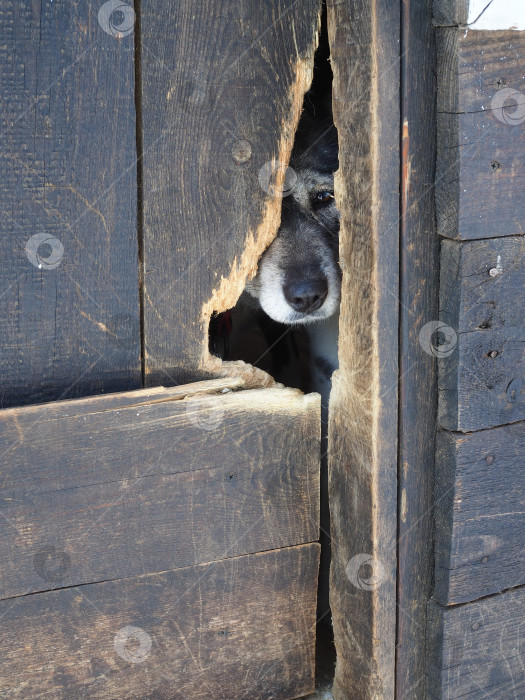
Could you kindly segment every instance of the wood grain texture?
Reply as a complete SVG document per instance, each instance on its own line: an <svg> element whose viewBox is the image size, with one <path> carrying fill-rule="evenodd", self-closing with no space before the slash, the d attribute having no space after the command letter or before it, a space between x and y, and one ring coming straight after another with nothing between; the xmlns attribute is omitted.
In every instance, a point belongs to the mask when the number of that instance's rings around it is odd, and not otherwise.
<svg viewBox="0 0 525 700"><path fill-rule="evenodd" d="M0 166L2 182L1 211L0 314L0 403L1 407L140 387L140 338L139 334L134 81L134 35L119 40L103 30L90 1L33 3L29 0L5 0L0 11L0 44L2 104Z"/></svg>
<svg viewBox="0 0 525 700"><path fill-rule="evenodd" d="M329 423L329 470L332 538L331 603L337 658L333 695L336 700L393 697L395 684L397 475L398 289L399 207L399 2L328 2L328 27L334 76L333 91L334 120L340 137L339 170L336 176L336 198L341 214L341 265L343 272L339 350L340 368L333 376ZM362 583L372 575L372 584Z"/></svg>
<svg viewBox="0 0 525 700"><path fill-rule="evenodd" d="M313 690L316 580L320 545L310 544L155 574L49 592L0 603L2 649L0 668L0 694L10 699L74 698L142 700L149 697L161 700L253 700L257 698L295 698ZM125 644L127 626L138 628Z"/></svg>
<svg viewBox="0 0 525 700"><path fill-rule="evenodd" d="M465 435L443 432L438 435L435 505L436 521L435 544L436 569L435 574L435 599L445 605L469 601L525 583L525 560L524 553L525 531L525 422Z"/></svg>
<svg viewBox="0 0 525 700"><path fill-rule="evenodd" d="M425 644L426 610L431 591L432 569L432 497L434 458L434 442L437 408L437 365L432 355L423 352L418 338L422 327L429 320L438 319L439 261L439 243L435 228L434 193L429 184L433 182L435 163L435 59L430 0L404 0L402 4L402 121L403 125L401 203L402 208L400 254L400 277L399 454L398 572L397 591L396 694L398 698L419 700L424 692L426 653Z"/></svg>
<svg viewBox="0 0 525 700"><path fill-rule="evenodd" d="M58 404L32 409L6 409L0 413L0 440L5 448L2 472L1 516L6 525L0 535L0 599L49 589L137 575L317 540L319 533L319 397L284 388L210 395L198 394L182 399L176 389L174 399L140 403L136 395L127 406L102 398L89 400L91 411L57 411Z"/></svg>
<svg viewBox="0 0 525 700"><path fill-rule="evenodd" d="M438 230L441 235L462 240L507 236L524 233L525 201L523 185L525 163L522 154L525 148L525 101L523 65L525 54L525 32L507 31L467 31L463 28L445 28L437 30L438 65L438 147L436 177L436 195Z"/></svg>
<svg viewBox="0 0 525 700"><path fill-rule="evenodd" d="M233 307L249 275L255 273L259 256L275 235L280 221L280 198L267 193L258 180L262 167L273 160L288 161L305 92L311 81L321 4L320 0L299 3L289 0L207 3L197 6L189 0L174 3L150 0L141 4L141 45L142 87L145 335L147 383L186 382L226 370L208 354L208 323L211 313Z"/></svg>
<svg viewBox="0 0 525 700"><path fill-rule="evenodd" d="M433 22L435 26L450 26L465 25L468 19L470 0L433 0Z"/></svg>
<svg viewBox="0 0 525 700"><path fill-rule="evenodd" d="M441 425L451 430L472 431L525 419L525 331L523 323L523 310L525 306L525 240L522 236L504 239L459 243L443 240L441 258L440 319L456 333L457 343L453 353L439 359L439 418Z"/></svg>
<svg viewBox="0 0 525 700"><path fill-rule="evenodd" d="M477 698L497 698L503 700L514 700L525 696L525 676L523 672L523 653L525 606L525 587L458 607L444 608L433 602L429 604L430 649L432 662L430 666L427 696L430 700Z"/></svg>

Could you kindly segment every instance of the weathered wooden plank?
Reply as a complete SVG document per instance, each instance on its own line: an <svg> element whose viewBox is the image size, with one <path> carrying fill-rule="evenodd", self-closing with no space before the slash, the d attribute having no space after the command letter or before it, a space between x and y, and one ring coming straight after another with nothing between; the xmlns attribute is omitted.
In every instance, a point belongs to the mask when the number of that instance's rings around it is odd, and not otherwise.
<svg viewBox="0 0 525 700"><path fill-rule="evenodd" d="M397 478L398 292L399 204L399 3L380 0L343 2L327 2L331 63L334 74L333 92L334 120L340 138L339 171L336 175L336 199L341 212L341 265L343 273L339 350L340 368L333 377L329 423L329 469L332 539L331 604L337 659L333 693L335 700L393 697L395 682Z"/></svg>
<svg viewBox="0 0 525 700"><path fill-rule="evenodd" d="M454 26L466 24L468 18L469 0L433 0L433 22L437 27L446 26Z"/></svg>
<svg viewBox="0 0 525 700"><path fill-rule="evenodd" d="M41 421L44 414L46 420L55 420L122 408L128 408L132 406L178 400L197 394L204 394L224 392L244 388L245 384L241 377L223 377L217 379L198 382L167 388L163 386L150 387L145 389L107 394L47 403L24 406L22 412L13 409L10 413L3 411L0 415L16 417L23 420L26 431L31 425L34 420Z"/></svg>
<svg viewBox="0 0 525 700"><path fill-rule="evenodd" d="M208 353L208 325L211 312L232 308L243 289L248 275L255 273L259 257L277 231L280 217L280 198L272 195L261 179L261 168L272 161L288 162L304 94L311 80L321 5L320 0L259 2L254 0L240 4L235 0L197 5L189 0L173 3L151 0L141 3L141 34L143 165L145 336L147 382L165 381L168 374L175 382L185 382L221 371L221 364ZM284 169L275 172L277 185L284 176Z"/></svg>
<svg viewBox="0 0 525 700"><path fill-rule="evenodd" d="M525 215L525 200L522 183L525 176L525 164L521 155L525 148L525 131L521 125L525 120L525 79L523 73L523 63L525 55L525 32L491 31L467 31L463 28L444 28L437 31L438 63L438 152L436 174L436 194L438 229L440 234L451 238L474 239L522 234Z"/></svg>
<svg viewBox="0 0 525 700"><path fill-rule="evenodd" d="M316 582L320 545L310 544L123 580L94 584L38 594L0 603L2 652L0 667L0 692L3 698L18 699L123 698L140 700L147 699L252 700L256 698L294 698L313 690Z"/></svg>
<svg viewBox="0 0 525 700"><path fill-rule="evenodd" d="M523 324L523 309L525 305L525 242L522 236L506 239L459 243L443 240L441 260L440 318L449 328L442 332L450 334L451 343L436 351L439 358L439 421L445 427L453 430L472 431L525 419L525 392L523 370L525 343L525 330Z"/></svg>
<svg viewBox="0 0 525 700"><path fill-rule="evenodd" d="M439 260L439 242L435 230L434 191L429 185L433 180L435 164L435 74L434 33L431 20L431 0L402 0L402 115L403 131L401 201L400 286L399 447L398 493L401 506L398 516L398 603L396 654L396 695L404 700L420 700L424 692L426 655L425 636L427 602L430 596L433 565L432 550L432 489L437 393L437 364L431 354L422 352L419 337L422 326L427 322L438 318Z"/></svg>
<svg viewBox="0 0 525 700"><path fill-rule="evenodd" d="M0 412L0 439L5 448L2 469L1 514L6 525L0 534L0 598L5 598L58 587L131 576L317 540L319 523L319 397L287 389L271 389L211 395L195 395L184 399L140 404L135 396L127 407L102 397L90 401L92 412L57 415L44 406L38 412L12 408Z"/></svg>
<svg viewBox="0 0 525 700"><path fill-rule="evenodd" d="M523 628L525 616L525 587L458 607L444 608L433 602L429 602L429 645L430 659L427 696L432 700L495 698L503 700L514 700L525 696L525 675L523 671Z"/></svg>
<svg viewBox="0 0 525 700"><path fill-rule="evenodd" d="M479 330L500 330L506 327L520 326L523 322L523 310L525 306L525 238L521 236L494 240L485 240L460 244L450 241L442 241L442 278L441 313L444 321L454 326L456 332L461 333Z"/></svg>
<svg viewBox="0 0 525 700"><path fill-rule="evenodd" d="M436 524L435 533L435 599L444 605L469 601L525 583L525 559L524 554L525 532L525 422L465 435L443 432L438 435L437 445L435 503Z"/></svg>
<svg viewBox="0 0 525 700"><path fill-rule="evenodd" d="M118 39L99 18L90 1L34 3L29 0L5 0L0 11L0 32L2 115L0 126L1 227L0 298L0 406L9 406L140 386L140 337L139 333L134 78L134 34Z"/></svg>

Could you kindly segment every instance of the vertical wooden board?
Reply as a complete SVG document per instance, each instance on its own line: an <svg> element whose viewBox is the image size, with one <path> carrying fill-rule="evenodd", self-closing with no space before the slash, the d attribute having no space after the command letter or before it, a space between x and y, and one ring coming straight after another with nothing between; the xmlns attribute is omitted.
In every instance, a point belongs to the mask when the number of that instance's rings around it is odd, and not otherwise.
<svg viewBox="0 0 525 700"><path fill-rule="evenodd" d="M426 653L425 644L426 610L430 595L433 566L432 553L432 497L437 399L437 365L432 353L424 351L420 341L421 329L428 323L438 319L439 261L439 243L435 228L434 191L429 185L434 178L435 157L435 58L430 0L402 1L402 154L400 272L399 460L398 567L397 593L396 692L398 698L418 700L424 694Z"/></svg>
<svg viewBox="0 0 525 700"><path fill-rule="evenodd" d="M433 0L433 21L434 25L439 27L444 26L456 26L460 24L466 24L468 17L469 4L470 0Z"/></svg>
<svg viewBox="0 0 525 700"><path fill-rule="evenodd" d="M265 177L265 166L274 161L288 162L305 91L310 85L321 7L320 0L257 2L211 2L199 4L185 0L175 3L145 0L141 4L141 34L143 167L145 336L147 382L190 381L219 369L221 364L208 355L208 323L211 313L233 307L244 286L247 276L255 272L259 257L278 229L281 198L273 196ZM283 179L284 170L272 176L272 185Z"/></svg>
<svg viewBox="0 0 525 700"><path fill-rule="evenodd" d="M137 245L135 116L134 99L134 33L119 39L112 35L108 17L99 22L96 8L87 0L71 3L64 0L42 3L25 0L7 0L0 11L0 57L3 67L0 78L3 99L0 155L2 242L0 302L1 406L8 406L140 386L140 367Z"/></svg>
<svg viewBox="0 0 525 700"><path fill-rule="evenodd" d="M444 326L442 331L449 341L441 348L436 348L439 359L439 418L441 425L450 430L473 431L525 419L525 381L524 368L525 332L523 324L523 310L525 301L524 266L524 240L521 236L508 239L459 243L443 240L441 259L440 317Z"/></svg>
<svg viewBox="0 0 525 700"><path fill-rule="evenodd" d="M340 369L334 374L329 416L329 469L332 539L331 604L337 660L333 694L336 700L394 697L395 673L396 602L397 454L399 177L399 2L328 2L328 28L334 77L333 90L334 121L339 133L339 170L336 176L336 198L341 214L341 263L343 277L339 347Z"/></svg>
<svg viewBox="0 0 525 700"><path fill-rule="evenodd" d="M523 514L525 510L525 422L465 435L443 432L438 435L437 470L435 497L436 530L435 535L435 599L445 605L470 601L525 583L525 520Z"/></svg>
<svg viewBox="0 0 525 700"><path fill-rule="evenodd" d="M0 664L0 695L10 699L74 698L144 700L240 700L297 698L313 690L315 630L315 605L319 544L311 544L139 577L70 588L0 602L2 653Z"/></svg>
<svg viewBox="0 0 525 700"><path fill-rule="evenodd" d="M496 698L503 700L515 700L525 696L524 652L525 630L525 588L520 588L458 607L444 608L433 602L429 602L430 658L427 697L433 700L452 700L468 698Z"/></svg>
<svg viewBox="0 0 525 700"><path fill-rule="evenodd" d="M525 215L525 200L523 194L525 135L525 78L523 74L523 63L525 55L525 32L485 31L469 31L462 28L446 28L438 30L438 159L436 173L436 189L438 228L441 235L465 240L522 234Z"/></svg>
<svg viewBox="0 0 525 700"><path fill-rule="evenodd" d="M61 401L36 411L24 408L0 410L0 440L5 452L1 471L0 515L5 526L0 532L0 599L56 588L132 576L314 541L319 538L319 397L288 389L265 389L213 395L194 395L177 401L177 390L165 392L174 399L141 403L136 395L129 405L114 404L110 396L85 399L92 412L82 411L82 400L74 413L59 412Z"/></svg>

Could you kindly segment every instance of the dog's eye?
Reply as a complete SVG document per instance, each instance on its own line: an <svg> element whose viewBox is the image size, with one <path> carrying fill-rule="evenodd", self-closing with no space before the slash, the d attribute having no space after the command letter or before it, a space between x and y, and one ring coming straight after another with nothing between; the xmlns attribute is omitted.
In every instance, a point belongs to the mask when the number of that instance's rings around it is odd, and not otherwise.
<svg viewBox="0 0 525 700"><path fill-rule="evenodd" d="M326 190L318 192L315 196L313 203L315 208L319 208L324 206L330 203L334 198L334 192Z"/></svg>

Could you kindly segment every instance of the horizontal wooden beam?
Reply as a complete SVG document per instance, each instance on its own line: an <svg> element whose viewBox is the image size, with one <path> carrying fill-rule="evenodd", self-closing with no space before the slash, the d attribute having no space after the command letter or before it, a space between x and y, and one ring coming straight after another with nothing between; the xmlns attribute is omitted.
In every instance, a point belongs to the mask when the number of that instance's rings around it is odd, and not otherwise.
<svg viewBox="0 0 525 700"><path fill-rule="evenodd" d="M523 375L523 360L525 349L525 332L523 326L523 309L525 305L525 249L522 236L509 238L460 243L449 241L442 242L440 302L440 320L445 325L435 331L442 334L443 343L433 349L439 360L439 419L442 426L452 430L473 431L525 419L525 379Z"/></svg>
<svg viewBox="0 0 525 700"><path fill-rule="evenodd" d="M435 511L435 553L436 563L434 596L438 602L446 605L469 601L525 583L525 560L523 556L525 537L525 422L465 435L443 431L438 434L436 464Z"/></svg>
<svg viewBox="0 0 525 700"><path fill-rule="evenodd" d="M525 162L522 156L525 146L525 99L523 69L525 54L525 32L491 31L469 31L462 28L445 28L437 30L438 94L436 193L438 231L443 236L465 240L522 234L525 215L525 199L522 195L522 184L525 177Z"/></svg>
<svg viewBox="0 0 525 700"><path fill-rule="evenodd" d="M121 580L79 586L0 602L2 658L0 668L0 695L18 700L32 700L46 697L142 700L146 698L200 698L210 700L221 698L298 698L313 690L315 632L316 577L319 559L319 544L311 544Z"/></svg>
<svg viewBox="0 0 525 700"><path fill-rule="evenodd" d="M429 668L427 697L431 700L463 700L467 698L497 698L501 700L514 700L525 696L525 675L523 671L523 622L525 618L525 589L524 587L458 607L444 608L433 602L429 602L429 649L431 662Z"/></svg>
<svg viewBox="0 0 525 700"><path fill-rule="evenodd" d="M288 389L229 391L228 381L210 382L210 389L222 389L228 393L206 394L202 385L181 389L134 392L125 406L122 395L0 411L0 439L6 450L3 458L1 509L4 525L0 535L0 599L44 590L153 572L318 540L319 519L319 397Z"/></svg>

